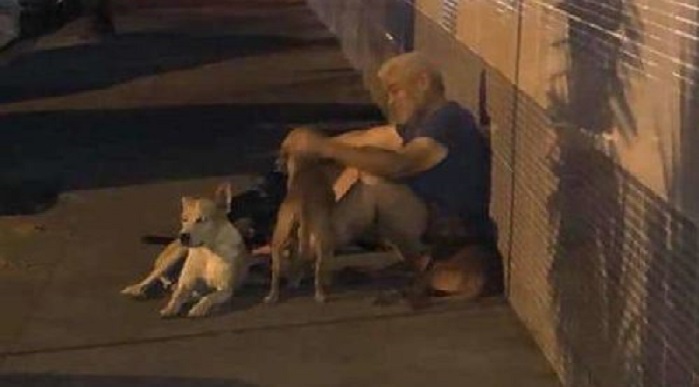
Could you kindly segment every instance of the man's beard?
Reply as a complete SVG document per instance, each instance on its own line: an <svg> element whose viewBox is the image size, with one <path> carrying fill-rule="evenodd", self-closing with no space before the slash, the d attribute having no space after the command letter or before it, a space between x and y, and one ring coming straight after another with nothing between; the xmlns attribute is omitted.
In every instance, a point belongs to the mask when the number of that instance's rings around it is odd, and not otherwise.
<svg viewBox="0 0 699 387"><path fill-rule="evenodd" d="M398 125L403 125L407 124L411 122L417 110L415 107L416 105L411 103L410 106L406 106L402 108L389 108L389 113L388 117L391 123Z"/></svg>
<svg viewBox="0 0 699 387"><path fill-rule="evenodd" d="M403 125L414 124L421 121L424 117L427 110L426 104L418 104L414 103L402 110L390 109L389 108L388 115L389 122L395 125Z"/></svg>

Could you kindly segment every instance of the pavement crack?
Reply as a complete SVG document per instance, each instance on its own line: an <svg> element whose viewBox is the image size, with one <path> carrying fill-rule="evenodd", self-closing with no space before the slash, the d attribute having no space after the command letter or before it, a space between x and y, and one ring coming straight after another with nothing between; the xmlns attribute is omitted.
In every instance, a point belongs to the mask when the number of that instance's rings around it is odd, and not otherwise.
<svg viewBox="0 0 699 387"><path fill-rule="evenodd" d="M448 307L439 310L411 311L381 315L363 316L356 316L320 321L277 324L269 324L257 326L228 329L212 329L199 332L178 334L166 336L144 338L79 345L71 345L23 350L13 350L0 352L0 356L4 359L46 354L52 354L114 348L166 343L171 342L249 333L268 332L329 326L357 323L383 321L457 313L471 310L475 312L480 309L477 304L452 304Z"/></svg>

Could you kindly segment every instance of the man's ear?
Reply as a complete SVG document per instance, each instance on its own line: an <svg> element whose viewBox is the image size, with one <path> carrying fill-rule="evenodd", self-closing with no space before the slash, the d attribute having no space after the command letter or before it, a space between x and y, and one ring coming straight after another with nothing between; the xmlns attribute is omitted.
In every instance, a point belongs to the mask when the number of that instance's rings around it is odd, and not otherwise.
<svg viewBox="0 0 699 387"><path fill-rule="evenodd" d="M425 92L429 89L431 85L431 81L430 77L428 73L424 71L421 71L417 76L416 81L416 85L417 89L420 93L424 93Z"/></svg>

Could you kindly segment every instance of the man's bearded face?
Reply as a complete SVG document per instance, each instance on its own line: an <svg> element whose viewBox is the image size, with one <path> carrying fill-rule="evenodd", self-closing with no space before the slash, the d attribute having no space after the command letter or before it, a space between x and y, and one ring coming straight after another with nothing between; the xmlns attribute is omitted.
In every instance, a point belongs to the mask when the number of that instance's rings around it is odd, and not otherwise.
<svg viewBox="0 0 699 387"><path fill-rule="evenodd" d="M387 99L388 111L391 121L397 124L405 124L411 120L415 114L420 109L424 99L417 90L417 86L411 86L410 82L388 81L385 86L387 94Z"/></svg>

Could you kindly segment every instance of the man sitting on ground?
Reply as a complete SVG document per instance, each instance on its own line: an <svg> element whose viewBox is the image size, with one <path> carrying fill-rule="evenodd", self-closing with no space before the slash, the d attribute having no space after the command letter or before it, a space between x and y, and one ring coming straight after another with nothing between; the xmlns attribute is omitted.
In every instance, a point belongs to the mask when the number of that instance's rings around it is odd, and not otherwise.
<svg viewBox="0 0 699 387"><path fill-rule="evenodd" d="M489 147L486 139L470 111L445 97L445 89L441 73L421 54L413 52L389 59L379 70L378 76L387 94L387 106L391 124L352 132L333 137L326 137L314 131L302 128L293 130L283 142L284 151L333 160L347 168L334 185L338 200L334 216L338 246L347 245L371 230L397 248L405 261L418 271L424 269L424 241L437 238L458 239L488 239L493 237L489 215Z"/></svg>

